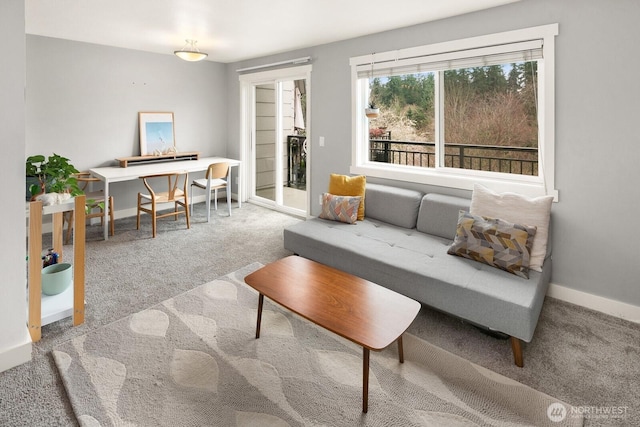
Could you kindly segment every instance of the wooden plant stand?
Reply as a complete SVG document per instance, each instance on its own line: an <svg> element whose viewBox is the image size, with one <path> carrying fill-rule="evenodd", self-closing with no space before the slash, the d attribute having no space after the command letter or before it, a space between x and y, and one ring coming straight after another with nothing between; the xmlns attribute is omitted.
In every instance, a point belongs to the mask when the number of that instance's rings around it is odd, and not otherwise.
<svg viewBox="0 0 640 427"><path fill-rule="evenodd" d="M84 323L84 299L85 263L85 196L81 195L57 205L45 206L39 201L29 202L29 233L28 244L29 256L28 267L29 273L28 302L28 327L33 343L41 340L41 326L68 317L71 308L74 326ZM42 248L42 223L43 215L52 214L52 225L53 249L59 254L58 263L63 261L63 212L74 211L73 262L73 284L72 293L68 290L58 295L50 296L42 296L42 262L41 258Z"/></svg>

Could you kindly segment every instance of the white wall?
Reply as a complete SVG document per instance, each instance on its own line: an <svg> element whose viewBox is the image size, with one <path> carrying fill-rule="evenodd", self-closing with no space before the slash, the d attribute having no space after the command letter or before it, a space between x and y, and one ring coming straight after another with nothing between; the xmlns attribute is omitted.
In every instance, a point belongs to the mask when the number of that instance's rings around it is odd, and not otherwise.
<svg viewBox="0 0 640 427"><path fill-rule="evenodd" d="M637 187L640 182L640 132L637 125L640 95L640 81L635 74L640 67L640 57L637 53L640 39L640 3L636 0L619 0L612 2L597 0L525 0L479 12L354 39L227 65L229 150L231 156L239 150L239 133L238 80L235 69L310 55L314 64L311 78L312 104L311 177L310 200L318 200L318 195L326 191L330 172L349 174L351 154L351 116L350 57L554 23L559 23L559 35L556 40L556 186L559 191L559 202L553 205L553 283L575 291L574 295L594 295L635 306L634 314L640 313L640 265L634 245L640 234L635 226L640 197ZM386 183L424 190L466 195L470 193L444 188L388 181ZM319 136L325 136L325 147L318 147ZM312 214L318 214L319 206L312 204Z"/></svg>
<svg viewBox="0 0 640 427"><path fill-rule="evenodd" d="M15 248L25 248L26 228L11 226L11 224L24 224L25 207L23 203L25 192L24 176L25 106L24 95L25 73L24 4L22 0L3 0L0 4L0 41L3 45L5 58L0 67L0 145L2 152L0 159L0 169L4 175L3 196L7 201L0 210L0 240L2 244L1 270L3 274L0 284L0 364L0 372L14 367L31 359L31 343L26 324L26 295L25 252Z"/></svg>

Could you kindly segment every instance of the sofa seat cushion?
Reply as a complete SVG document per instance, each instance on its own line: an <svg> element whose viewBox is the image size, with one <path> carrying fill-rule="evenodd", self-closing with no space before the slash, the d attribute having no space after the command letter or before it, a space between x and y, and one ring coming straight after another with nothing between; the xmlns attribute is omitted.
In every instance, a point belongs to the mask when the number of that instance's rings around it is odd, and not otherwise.
<svg viewBox="0 0 640 427"><path fill-rule="evenodd" d="M529 342L532 338L545 294L550 272L550 266L541 273L532 271L528 280L471 260L448 255L447 251L453 240L423 233L415 229L408 229L372 219L366 219L353 225L313 218L289 227L284 232L284 247L297 254L334 267L394 290L427 305Z"/></svg>

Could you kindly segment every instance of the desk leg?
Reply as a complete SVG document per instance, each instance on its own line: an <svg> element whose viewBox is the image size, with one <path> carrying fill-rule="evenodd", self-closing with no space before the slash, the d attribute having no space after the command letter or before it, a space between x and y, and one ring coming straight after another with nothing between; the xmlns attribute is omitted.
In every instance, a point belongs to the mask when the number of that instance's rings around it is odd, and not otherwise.
<svg viewBox="0 0 640 427"><path fill-rule="evenodd" d="M104 182L104 193L105 207L103 210L103 236L105 241L108 240L109 219L109 213L110 209L113 209L113 206L110 206L109 188L109 184L106 179Z"/></svg>
<svg viewBox="0 0 640 427"><path fill-rule="evenodd" d="M399 361L400 363L404 363L403 346L402 335L400 335L397 340L398 346Z"/></svg>
<svg viewBox="0 0 640 427"><path fill-rule="evenodd" d="M210 180L207 181L205 200L205 204L207 213L207 223L211 222L210 221L210 215L211 195Z"/></svg>
<svg viewBox="0 0 640 427"><path fill-rule="evenodd" d="M369 370L369 366L370 350L363 347L363 410L362 408L363 413L368 413L368 402Z"/></svg>
<svg viewBox="0 0 640 427"><path fill-rule="evenodd" d="M263 294L259 294L259 300L257 316L256 338L257 340L260 336L261 318L263 306L264 296Z"/></svg>

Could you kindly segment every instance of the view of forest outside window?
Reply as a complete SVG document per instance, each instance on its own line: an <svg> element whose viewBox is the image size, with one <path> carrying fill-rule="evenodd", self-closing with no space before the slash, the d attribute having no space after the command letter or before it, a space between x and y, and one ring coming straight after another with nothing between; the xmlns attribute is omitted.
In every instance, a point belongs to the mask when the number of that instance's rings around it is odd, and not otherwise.
<svg viewBox="0 0 640 427"><path fill-rule="evenodd" d="M537 66L537 61L525 62L373 78L369 80L370 99L380 110L380 116L369 121L369 152L371 161L430 168L436 167L436 135L444 141L444 157L442 166L446 167L526 175L538 175ZM440 104L444 110L440 112L442 126L436 133L436 109ZM442 90L436 91L437 85Z"/></svg>

